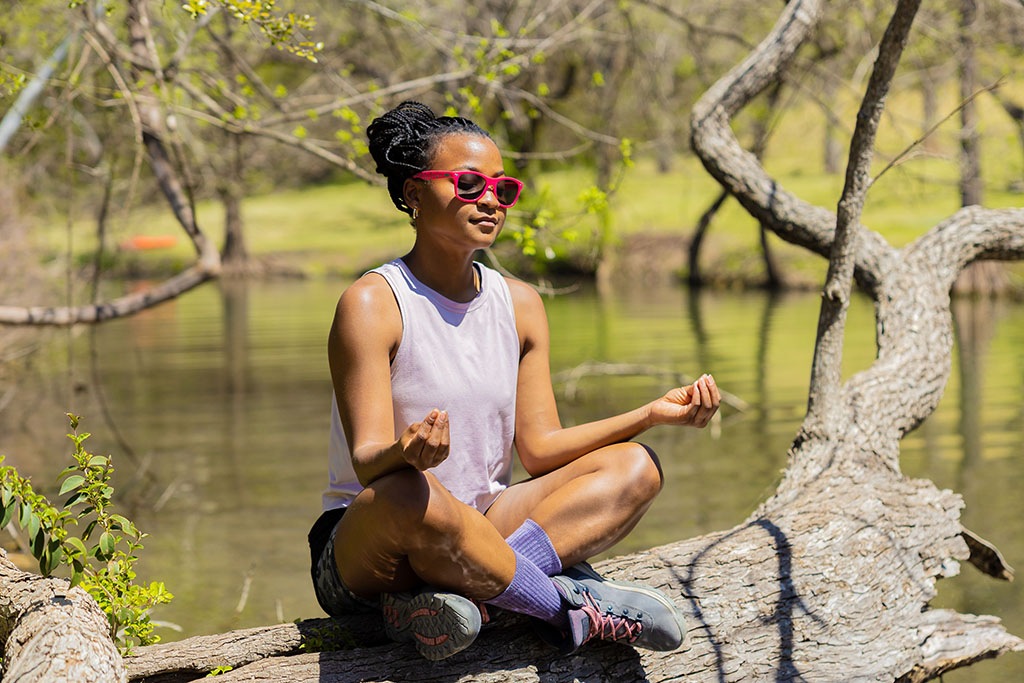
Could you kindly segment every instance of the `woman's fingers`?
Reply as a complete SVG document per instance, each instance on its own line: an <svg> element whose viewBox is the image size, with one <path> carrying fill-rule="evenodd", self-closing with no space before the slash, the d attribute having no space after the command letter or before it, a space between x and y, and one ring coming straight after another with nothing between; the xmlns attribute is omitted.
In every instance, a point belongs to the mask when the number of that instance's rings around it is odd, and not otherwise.
<svg viewBox="0 0 1024 683"><path fill-rule="evenodd" d="M698 416L697 421L700 427L706 426L718 409L720 402L720 393L717 388L711 375L703 375L698 381L699 389L701 397L701 409Z"/></svg>
<svg viewBox="0 0 1024 683"><path fill-rule="evenodd" d="M404 450L404 457L412 466L422 471L438 465L446 459L449 453L450 435L447 412L434 409L422 422L411 425L409 429L414 432Z"/></svg>
<svg viewBox="0 0 1024 683"><path fill-rule="evenodd" d="M449 451L449 428L448 417L446 411L441 411L434 420L423 449L424 458L431 467L438 465L447 458Z"/></svg>

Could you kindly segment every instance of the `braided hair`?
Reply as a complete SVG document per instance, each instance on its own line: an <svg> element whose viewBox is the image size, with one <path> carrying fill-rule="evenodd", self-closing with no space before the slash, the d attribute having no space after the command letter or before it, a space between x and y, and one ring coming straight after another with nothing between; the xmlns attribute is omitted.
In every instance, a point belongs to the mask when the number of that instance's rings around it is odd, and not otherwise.
<svg viewBox="0 0 1024 683"><path fill-rule="evenodd" d="M386 177L389 194L396 208L412 216L412 210L407 204L404 197L404 184L406 180L419 172L427 169L441 140L447 135L463 133L473 134L489 138L489 134L470 120L462 117L436 116L428 106L416 101L404 101L372 122L367 129L370 153L377 165L376 172Z"/></svg>

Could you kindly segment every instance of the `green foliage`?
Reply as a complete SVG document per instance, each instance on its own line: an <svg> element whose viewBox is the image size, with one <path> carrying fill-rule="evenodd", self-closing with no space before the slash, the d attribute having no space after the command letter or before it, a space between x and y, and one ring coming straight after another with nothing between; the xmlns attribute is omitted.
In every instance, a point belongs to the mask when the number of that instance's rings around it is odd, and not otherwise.
<svg viewBox="0 0 1024 683"><path fill-rule="evenodd" d="M29 479L23 477L11 466L0 466L0 502L2 506L2 527L16 519L28 537L32 554L38 560L41 574L48 577L64 564L69 568L71 586L79 585L95 599L108 618L111 636L125 655L136 645L147 645L158 641L148 614L155 606L169 602L173 597L161 582L152 582L147 587L136 584L134 567L144 534L127 518L112 511L113 488L109 484L113 469L110 457L90 454L83 445L91 434L78 432L79 417L68 413L72 431L67 437L74 443L73 464L64 469L57 478L62 481L58 496L70 495L59 507L34 490ZM78 535L71 535L71 527L82 529Z"/></svg>
<svg viewBox="0 0 1024 683"><path fill-rule="evenodd" d="M332 621L323 626L310 629L304 633L299 648L307 652L321 652L336 651L352 649L356 647L356 641L351 630Z"/></svg>
<svg viewBox="0 0 1024 683"><path fill-rule="evenodd" d="M16 95L27 83L26 75L19 73L13 73L0 67L0 100Z"/></svg>
<svg viewBox="0 0 1024 683"><path fill-rule="evenodd" d="M206 14L213 7L223 8L243 24L255 26L278 48L304 58L312 62L317 62L316 53L324 48L322 43L305 40L304 34L314 29L316 22L314 18L307 14L280 11L276 5L276 0L185 0L181 7L195 18Z"/></svg>
<svg viewBox="0 0 1024 683"><path fill-rule="evenodd" d="M214 677L233 670L233 667L229 665L225 665L221 666L217 666L210 670L206 677Z"/></svg>

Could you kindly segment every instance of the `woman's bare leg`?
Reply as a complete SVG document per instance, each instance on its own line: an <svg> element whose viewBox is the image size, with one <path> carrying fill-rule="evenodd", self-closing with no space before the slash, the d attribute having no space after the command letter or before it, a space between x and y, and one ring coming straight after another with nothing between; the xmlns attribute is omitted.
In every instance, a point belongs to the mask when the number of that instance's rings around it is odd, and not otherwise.
<svg viewBox="0 0 1024 683"><path fill-rule="evenodd" d="M410 590L425 583L481 601L493 598L509 586L515 571L515 555L500 533L481 513L457 500L430 474L409 469L388 475L374 482L357 496L341 521L336 539L335 552L339 573L346 586L357 595L369 597L380 593Z"/></svg>
<svg viewBox="0 0 1024 683"><path fill-rule="evenodd" d="M631 442L611 445L588 454L559 469L544 475L512 486L503 493L485 515L503 537L507 537L527 519L532 519L546 532L564 566L569 566L593 556L614 545L631 531L650 506L661 487L663 480L659 464L653 452L642 444Z"/></svg>

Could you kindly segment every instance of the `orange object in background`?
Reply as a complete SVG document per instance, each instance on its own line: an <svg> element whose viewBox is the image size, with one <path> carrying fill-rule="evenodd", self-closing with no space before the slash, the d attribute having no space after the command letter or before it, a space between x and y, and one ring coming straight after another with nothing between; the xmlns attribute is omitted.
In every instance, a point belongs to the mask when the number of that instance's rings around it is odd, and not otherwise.
<svg viewBox="0 0 1024 683"><path fill-rule="evenodd" d="M136 251L168 248L175 245L177 241L177 237L173 235L138 235L121 242L119 246L121 250Z"/></svg>

